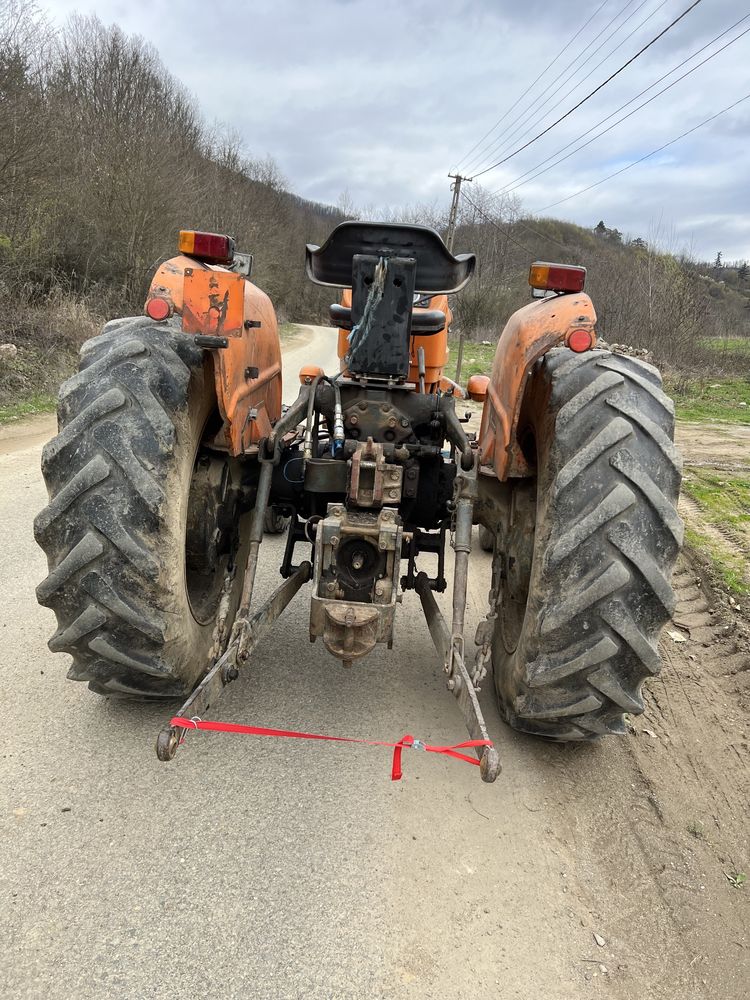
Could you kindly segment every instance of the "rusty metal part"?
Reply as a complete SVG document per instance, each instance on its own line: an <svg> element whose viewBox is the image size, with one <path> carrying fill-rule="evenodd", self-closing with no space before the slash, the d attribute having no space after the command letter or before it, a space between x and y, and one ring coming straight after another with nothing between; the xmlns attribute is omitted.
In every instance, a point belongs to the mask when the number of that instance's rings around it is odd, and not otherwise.
<svg viewBox="0 0 750 1000"><path fill-rule="evenodd" d="M593 347L596 341L595 327L596 315L592 302L586 294L580 293L536 300L516 312L507 323L500 337L494 359L487 399L484 404L479 438L480 464L502 481L510 476L528 476L531 472L516 437L526 384L534 363L552 348L564 344L572 329L584 329L591 333Z"/></svg>
<svg viewBox="0 0 750 1000"><path fill-rule="evenodd" d="M237 658L243 662L249 657L247 621L254 588L260 546L264 533L266 512L268 508L273 470L273 463L269 461L262 461L254 506L250 524L248 554L238 612L233 629L232 640L238 640Z"/></svg>
<svg viewBox="0 0 750 1000"><path fill-rule="evenodd" d="M375 605L361 604L348 604L344 602L332 601L324 606L325 622L323 637L327 649L336 657L342 660L348 666L352 661L365 655L374 647L377 641L380 618L379 608Z"/></svg>
<svg viewBox="0 0 750 1000"><path fill-rule="evenodd" d="M467 436L455 412L454 406L442 408L445 424L445 434L449 442L459 451L461 458L460 464L463 470L471 470L474 464L474 454Z"/></svg>
<svg viewBox="0 0 750 1000"><path fill-rule="evenodd" d="M453 596L453 611L452 632L453 636L463 638L464 623L468 580L468 568L471 545L474 505L477 493L477 479L475 469L463 473L455 479L455 521L453 547L455 552Z"/></svg>
<svg viewBox="0 0 750 1000"><path fill-rule="evenodd" d="M241 337L243 328L244 280L242 276L226 270L211 270L191 266L184 269L185 284L183 294L182 328L185 333L216 337Z"/></svg>
<svg viewBox="0 0 750 1000"><path fill-rule="evenodd" d="M282 389L281 370L281 354L275 313L269 297L246 278L225 268L209 265L185 256L177 256L161 264L153 277L146 302L155 297L167 299L176 314L181 316L185 333L225 337L229 343L225 349L210 352L219 409L224 423L222 431L223 443L234 456L247 453L268 435L281 414ZM247 368L256 368L259 374L250 381L244 376Z"/></svg>
<svg viewBox="0 0 750 1000"><path fill-rule="evenodd" d="M355 402L345 406L343 413L345 426L353 437L383 439L399 443L409 439L412 434L412 426L408 418L404 419L401 410L390 401L364 398L360 388L357 393L359 397Z"/></svg>
<svg viewBox="0 0 750 1000"><path fill-rule="evenodd" d="M490 739L477 697L477 694L467 671L462 654L456 648L447 625L438 607L426 574L420 573L417 577L415 588L420 598L427 623L434 644L445 665L452 661L453 676L448 679L448 685L457 701L465 722L469 734L472 739L485 740ZM490 783L494 782L501 770L498 753L494 747L483 747L476 750L480 765L480 773L483 781Z"/></svg>
<svg viewBox="0 0 750 1000"><path fill-rule="evenodd" d="M227 650L213 665L177 713L177 717L188 718L202 717L223 691L224 687L238 677L243 663L238 656L240 639L234 639ZM301 564L294 574L277 588L265 604L244 623L244 633L247 637L245 647L250 653L287 606L303 584L311 578L313 566L307 561ZM167 725L158 735L156 743L157 758L162 761L168 761L174 758L180 739L180 731Z"/></svg>
<svg viewBox="0 0 750 1000"><path fill-rule="evenodd" d="M383 445L375 442L369 436L366 443L358 445L351 458L348 491L348 498L354 506L366 508L380 507L385 504L396 505L401 501L403 468L399 465L386 463Z"/></svg>
<svg viewBox="0 0 750 1000"><path fill-rule="evenodd" d="M310 636L312 641L321 635L330 652L339 659L350 661L365 656L378 642L392 642L396 603L399 599L398 583L403 533L400 517L393 509L385 508L379 511L349 511L343 505L335 504L329 507L327 516L317 523L315 535L315 555L314 586L310 612Z"/></svg>
<svg viewBox="0 0 750 1000"><path fill-rule="evenodd" d="M312 391L311 386L302 385L296 400L276 423L267 440L267 449L271 454L275 453L286 433L292 431L303 420L308 407L309 397Z"/></svg>

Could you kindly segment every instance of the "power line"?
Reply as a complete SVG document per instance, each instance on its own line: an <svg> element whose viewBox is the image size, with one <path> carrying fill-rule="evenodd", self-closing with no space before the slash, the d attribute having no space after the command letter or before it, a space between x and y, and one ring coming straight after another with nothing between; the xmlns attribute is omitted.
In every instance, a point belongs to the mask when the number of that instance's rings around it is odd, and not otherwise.
<svg viewBox="0 0 750 1000"><path fill-rule="evenodd" d="M578 52L563 68L558 74L547 86L547 90L552 90L555 86L575 65L588 57L590 49L586 48ZM591 47L625 12L637 0L626 0L624 6L600 30L587 45ZM530 103L520 111L510 124L510 130L514 130L529 112L533 112L534 104L534 98ZM467 166L467 170L476 167L485 161L488 150L479 157L475 156ZM594 51L596 51L620 30L621 26L613 30ZM494 150L498 144L504 141L505 137L501 136L490 144L490 149Z"/></svg>
<svg viewBox="0 0 750 1000"><path fill-rule="evenodd" d="M514 242L528 253L533 255L534 252L510 235L510 232L494 220L469 197L464 190L462 193L462 197L471 204L474 209L488 222L497 228L507 236L510 240ZM515 221L512 225L517 226L526 231L531 233L546 242L551 243L560 248L567 253L571 249L550 235L539 231L530 226L525 222Z"/></svg>
<svg viewBox="0 0 750 1000"><path fill-rule="evenodd" d="M484 220L493 226L506 236L510 240L533 257L535 253L511 235L508 230L499 224L473 201L465 192L461 192L461 196L475 209Z"/></svg>
<svg viewBox="0 0 750 1000"><path fill-rule="evenodd" d="M653 156L679 141L737 106L750 98L750 93L723 109L659 147L594 183L562 199L544 206L536 210L535 214L542 212L571 200L585 193L628 170L634 166Z"/></svg>
<svg viewBox="0 0 750 1000"><path fill-rule="evenodd" d="M507 194L516 190L557 166L602 137L724 51L749 32L750 28L744 30L675 80L638 106L564 156L559 155L582 139L624 109L732 30L750 18L748 14L723 31L655 81L630 100L560 149L525 172L492 193L497 194Z"/></svg>
<svg viewBox="0 0 750 1000"><path fill-rule="evenodd" d="M620 67L605 80L563 115L526 143L502 159L474 174L475 178L496 168L509 160L541 138L573 113L622 72L676 25L703 0L695 0L692 4Z"/></svg>
<svg viewBox="0 0 750 1000"><path fill-rule="evenodd" d="M547 98L533 113L530 117L528 126L525 131L516 130L507 141L494 144L501 147L494 155L503 156L506 152L523 139L542 121L564 103L567 98L572 94L618 51L631 38L670 1L662 0L660 4L643 19L595 65L587 72L585 76L566 91L551 107L544 111L544 107L554 98L555 94L550 94ZM644 4L642 3L610 37L619 32L626 22L640 10ZM566 81L570 81L580 72L580 68ZM606 43L602 43L591 55L593 55Z"/></svg>
<svg viewBox="0 0 750 1000"><path fill-rule="evenodd" d="M546 67L496 122L471 148L459 161L458 167L471 156L499 126L546 74L564 53L595 18L601 10L611 0L602 0L602 2L579 29L572 36L564 46L560 47L558 53Z"/></svg>

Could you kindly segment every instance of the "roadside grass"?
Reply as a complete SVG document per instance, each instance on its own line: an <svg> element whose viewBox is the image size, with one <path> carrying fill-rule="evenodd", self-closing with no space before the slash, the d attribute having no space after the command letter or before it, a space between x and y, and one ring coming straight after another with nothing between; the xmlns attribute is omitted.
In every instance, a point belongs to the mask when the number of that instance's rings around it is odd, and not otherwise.
<svg viewBox="0 0 750 1000"><path fill-rule="evenodd" d="M496 343L486 344L478 343L465 339L464 346L461 380L464 385L470 376L476 374L490 375L495 354ZM457 338L449 341L450 357L445 369L446 376L455 380L455 376L459 342Z"/></svg>
<svg viewBox="0 0 750 1000"><path fill-rule="evenodd" d="M694 378L667 374L664 379L665 390L674 400L677 419L693 422L710 421L750 424L750 378Z"/></svg>
<svg viewBox="0 0 750 1000"><path fill-rule="evenodd" d="M0 405L0 425L10 423L33 415L55 411L57 400L57 396L43 392L38 392L21 399L5 405Z"/></svg>
<svg viewBox="0 0 750 1000"><path fill-rule="evenodd" d="M712 564L721 581L730 593L743 597L750 596L750 477L742 475L693 466L686 466L682 489L699 506L701 522L686 527L686 541L690 547L706 556Z"/></svg>
<svg viewBox="0 0 750 1000"><path fill-rule="evenodd" d="M664 389L674 399L677 419L694 422L709 421L750 424L750 377L708 377L702 378L673 374L664 376ZM462 371L462 380L464 384L473 373L490 375L495 354L496 343L486 344L473 342L467 339L464 344ZM445 370L447 377L455 378L458 349L458 339L451 339L449 343L450 357ZM742 344L747 345L750 341L744 340Z"/></svg>
<svg viewBox="0 0 750 1000"><path fill-rule="evenodd" d="M746 354L750 359L750 338L744 337L711 338L706 337L699 340L700 346L719 353L731 353Z"/></svg>

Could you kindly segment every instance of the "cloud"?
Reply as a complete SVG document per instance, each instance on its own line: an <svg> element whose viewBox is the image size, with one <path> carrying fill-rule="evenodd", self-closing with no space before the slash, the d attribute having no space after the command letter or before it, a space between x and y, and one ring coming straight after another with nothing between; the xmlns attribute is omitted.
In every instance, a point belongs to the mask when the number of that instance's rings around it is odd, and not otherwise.
<svg viewBox="0 0 750 1000"><path fill-rule="evenodd" d="M354 203L379 206L449 201L448 173L553 59L555 63L532 93L516 107L480 151L500 137L495 151L514 149L585 95L689 5L688 0L607 0L507 3L485 0L254 0L248 4L130 0L98 0L92 12L152 41L169 68L191 89L208 119L219 119L238 131L252 155L272 155L296 193L334 203L345 190ZM750 189L746 175L750 101L650 160L550 212L587 226L601 219L627 233L672 232L674 242L710 258L721 248L726 260L750 258ZM573 193L664 143L750 91L746 69L750 53L750 34L587 148L516 191L529 212ZM674 29L591 100L532 146L481 178L488 190L498 189L574 140L744 14L731 0L704 0ZM45 7L58 23L72 10L86 12L86 0L49 0ZM532 111L550 97L535 126ZM585 30L573 38L580 26L601 7ZM493 162L489 155L473 167Z"/></svg>

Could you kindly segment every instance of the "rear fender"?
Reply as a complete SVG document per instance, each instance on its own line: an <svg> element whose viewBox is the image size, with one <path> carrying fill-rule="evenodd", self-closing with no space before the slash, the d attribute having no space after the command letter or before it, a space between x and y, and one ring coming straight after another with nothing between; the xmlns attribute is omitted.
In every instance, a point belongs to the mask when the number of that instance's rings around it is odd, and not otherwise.
<svg viewBox="0 0 750 1000"><path fill-rule="evenodd" d="M268 296L241 275L185 256L178 256L163 263L154 276L147 298L160 297L168 300L175 314L181 315L184 333L227 337L228 348L210 351L219 409L224 422L223 433L217 442L225 444L232 455L239 455L255 450L259 441L269 435L273 423L280 417L282 395L281 354L275 310Z"/></svg>
<svg viewBox="0 0 750 1000"><path fill-rule="evenodd" d="M485 475L493 475L502 481L510 477L529 476L531 470L522 453L517 438L518 423L527 382L535 362L553 347L563 345L573 330L584 329L590 331L595 345L596 312L588 295L579 293L535 300L512 315L502 333L497 346L487 395L483 408L479 438L480 468Z"/></svg>

